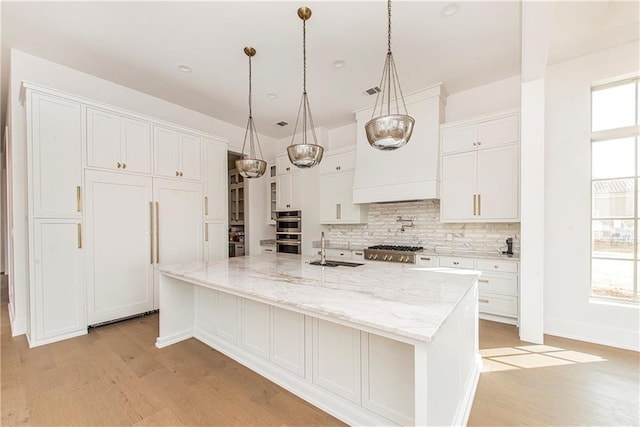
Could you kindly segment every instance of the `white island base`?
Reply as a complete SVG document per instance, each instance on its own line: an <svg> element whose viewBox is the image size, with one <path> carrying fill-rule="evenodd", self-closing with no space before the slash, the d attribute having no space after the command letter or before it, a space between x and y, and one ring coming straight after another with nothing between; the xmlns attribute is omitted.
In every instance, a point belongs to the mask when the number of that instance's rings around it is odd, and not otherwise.
<svg viewBox="0 0 640 427"><path fill-rule="evenodd" d="M159 348L193 337L226 355L330 414L351 425L463 425L467 422L479 376L481 360L478 351L477 310L477 285L472 285L457 302L435 334L426 341L412 338L341 319L312 310L280 303L254 295L248 295L241 289L230 289L183 274L171 274L167 268L160 280L160 334L155 345Z"/></svg>

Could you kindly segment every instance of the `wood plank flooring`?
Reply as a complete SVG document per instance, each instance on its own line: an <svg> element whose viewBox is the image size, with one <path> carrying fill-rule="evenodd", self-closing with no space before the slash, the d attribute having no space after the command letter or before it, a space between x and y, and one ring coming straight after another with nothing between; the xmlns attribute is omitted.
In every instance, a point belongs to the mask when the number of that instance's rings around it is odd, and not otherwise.
<svg viewBox="0 0 640 427"><path fill-rule="evenodd" d="M40 347L29 349L24 336L11 337L7 311L6 276L2 276L0 369L1 391L1 425L54 425L77 426L102 425L296 425L343 425L339 421L193 338L160 350L154 346L158 330L158 316L153 315L94 329L88 335ZM529 345L518 340L516 327L482 321L480 327L481 348L487 355L485 367L488 371L482 374L469 421L469 425L639 425L638 405L640 401L638 353L547 336L545 343L553 348L516 348ZM541 361L547 364L556 362L564 364L544 367L519 367ZM524 358L508 359L510 353L524 353ZM581 363L571 362L567 358L589 360Z"/></svg>

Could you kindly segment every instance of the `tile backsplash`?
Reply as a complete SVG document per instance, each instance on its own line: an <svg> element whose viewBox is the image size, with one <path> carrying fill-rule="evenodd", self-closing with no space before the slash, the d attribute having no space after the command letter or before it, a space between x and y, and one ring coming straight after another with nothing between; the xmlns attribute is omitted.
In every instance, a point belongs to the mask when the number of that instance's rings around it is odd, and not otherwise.
<svg viewBox="0 0 640 427"><path fill-rule="evenodd" d="M440 223L440 200L421 200L419 201L388 203L374 203L369 205L368 224L346 225L330 225L326 236L332 246L339 247L364 248L378 244L423 246L427 252L436 254L461 253L484 255L498 254L506 248L505 240L509 237L513 238L515 257L520 255L520 223ZM398 222L399 216L404 220L413 220L413 227L409 221Z"/></svg>

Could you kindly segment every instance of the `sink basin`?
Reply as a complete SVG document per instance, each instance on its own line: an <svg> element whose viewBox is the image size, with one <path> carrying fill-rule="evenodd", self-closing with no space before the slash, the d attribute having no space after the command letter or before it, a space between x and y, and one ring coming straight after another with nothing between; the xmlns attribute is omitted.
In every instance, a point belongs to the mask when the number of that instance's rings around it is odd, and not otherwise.
<svg viewBox="0 0 640 427"><path fill-rule="evenodd" d="M325 267L331 267L342 266L355 267L359 266L364 265L363 263L359 263L342 261L336 261L332 260L330 261L326 261ZM318 261L313 261L308 264L312 265L316 265L321 266L322 264Z"/></svg>

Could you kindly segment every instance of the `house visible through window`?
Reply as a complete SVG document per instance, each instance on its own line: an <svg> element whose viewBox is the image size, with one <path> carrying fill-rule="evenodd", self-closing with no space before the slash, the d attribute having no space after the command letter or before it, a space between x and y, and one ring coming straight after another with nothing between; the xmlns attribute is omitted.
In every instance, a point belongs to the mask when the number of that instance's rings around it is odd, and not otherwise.
<svg viewBox="0 0 640 427"><path fill-rule="evenodd" d="M640 209L640 199L638 193L638 182L640 171L640 79L636 78L592 88L592 124L591 128L592 178L592 208L591 223L592 245L591 270L591 296L635 302L639 302L638 277L640 273L639 254L640 235L638 217Z"/></svg>

